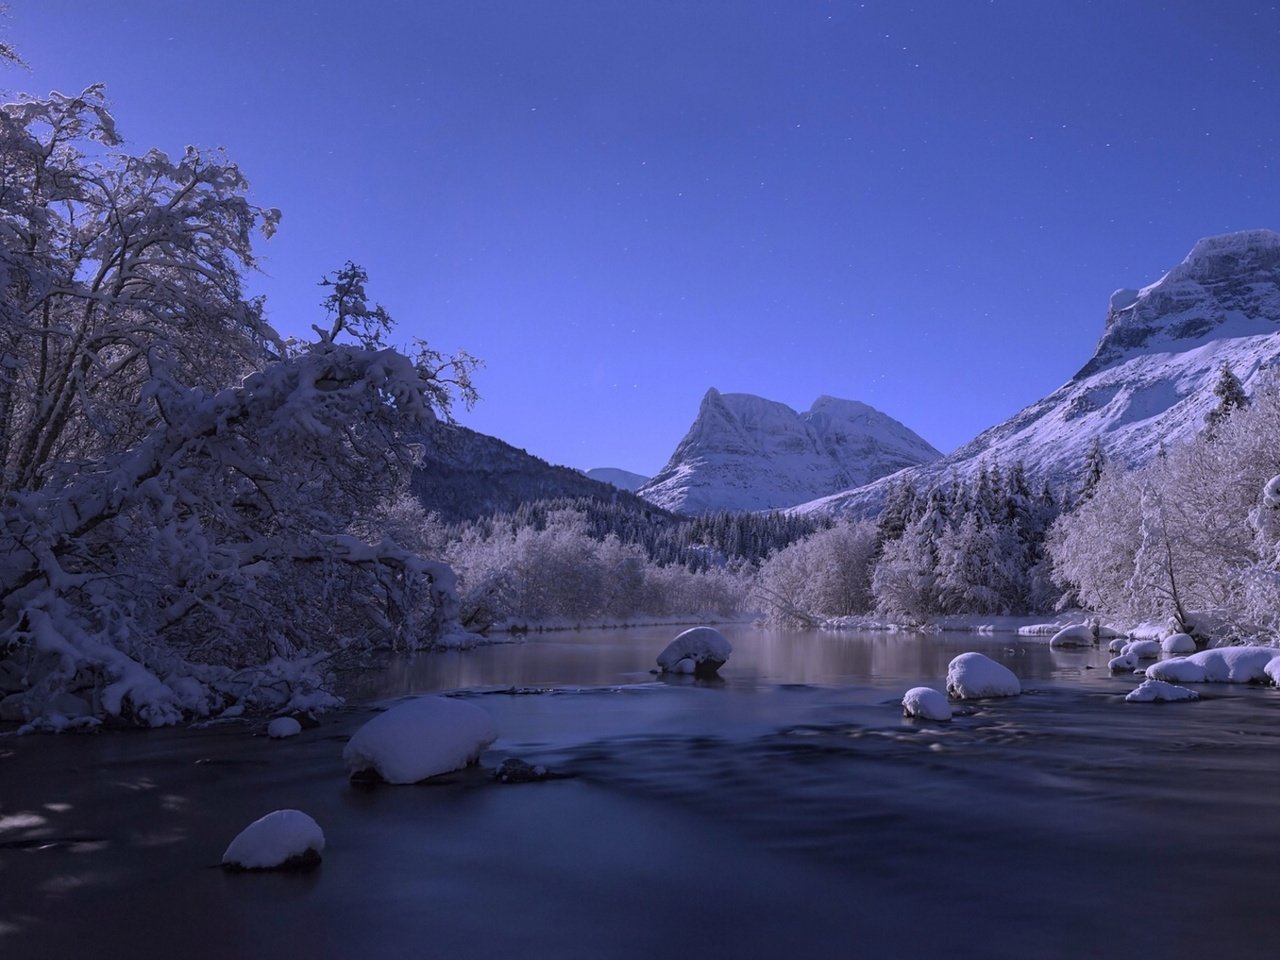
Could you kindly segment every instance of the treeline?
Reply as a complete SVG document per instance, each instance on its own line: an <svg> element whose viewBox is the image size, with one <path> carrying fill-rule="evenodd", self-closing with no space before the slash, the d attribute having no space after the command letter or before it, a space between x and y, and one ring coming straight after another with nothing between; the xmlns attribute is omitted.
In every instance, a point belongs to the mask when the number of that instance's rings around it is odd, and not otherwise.
<svg viewBox="0 0 1280 960"><path fill-rule="evenodd" d="M750 605L750 589L758 564L772 554L832 524L828 518L793 517L782 514L717 514L695 518L679 517L656 508L636 510L633 504L585 498L562 498L525 503L513 511L480 519L447 525L436 523L426 550L442 553L460 576L462 623L472 630L486 630L496 623L558 619L589 621L702 614L721 616L744 612Z"/></svg>
<svg viewBox="0 0 1280 960"><path fill-rule="evenodd" d="M1280 564L1276 558L1280 535L1280 452L1280 384L1274 374L1247 398L1231 371L1225 367L1215 392L1220 399L1205 428L1190 442L1162 451L1149 465L1133 471L1114 464L1104 465L1076 508L1056 522L1047 541L1056 581L1087 607L1134 618L1172 618L1184 631L1243 636L1274 636L1280 625Z"/></svg>
<svg viewBox="0 0 1280 960"><path fill-rule="evenodd" d="M943 614L1021 614L1078 606L1130 620L1168 620L1187 633L1223 637L1272 637L1280 627L1280 383L1274 374L1250 398L1226 364L1213 391L1218 401L1193 440L1161 451L1147 466L1135 470L1108 461L1096 439L1076 481L1057 491L1042 484L1033 492L1021 463L1005 470L984 464L972 478L955 479L920 493L909 481L894 486L877 520L837 525L774 553L761 565L753 593L773 620L811 624L839 616L873 614L896 622L921 623Z"/></svg>
<svg viewBox="0 0 1280 960"><path fill-rule="evenodd" d="M443 554L460 576L461 623L470 630L485 631L497 623L566 619L578 622L686 615L730 615L746 608L748 580L742 566L703 565L697 570L678 564L658 564L638 542L626 542L609 530L600 535L600 514L595 514L595 528L589 515L582 511L564 507L521 511L525 524L510 516L494 522L466 525L449 538Z"/></svg>
<svg viewBox="0 0 1280 960"><path fill-rule="evenodd" d="M1011 614L1046 608L1057 596L1045 550L1047 532L1062 510L1061 499L1045 484L1033 492L1021 462L1005 470L984 463L972 478L955 478L921 493L910 479L894 485L877 520L837 525L775 553L761 566L754 590L774 620L812 624L828 618L873 612L899 622L920 623L934 616L953 613Z"/></svg>
<svg viewBox="0 0 1280 960"><path fill-rule="evenodd" d="M601 541L611 536L623 544L639 546L649 561L661 566L676 565L698 572L726 566L736 568L762 561L772 553L833 524L828 517L792 516L779 512L758 514L721 512L693 518L681 517L657 508L638 510L631 504L583 497L540 500L522 504L514 511L448 525L444 530L448 539L457 541L472 535L486 540L499 535L508 535L525 528L545 530L550 518L569 510L579 515L588 537Z"/></svg>

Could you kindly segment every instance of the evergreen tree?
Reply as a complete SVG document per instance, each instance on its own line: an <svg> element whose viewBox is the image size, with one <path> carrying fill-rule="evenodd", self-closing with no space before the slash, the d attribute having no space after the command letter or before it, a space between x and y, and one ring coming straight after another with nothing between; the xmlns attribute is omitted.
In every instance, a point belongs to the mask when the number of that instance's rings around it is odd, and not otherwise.
<svg viewBox="0 0 1280 960"><path fill-rule="evenodd" d="M1094 494L1105 469L1107 461L1099 436L1095 437L1086 458L1082 474L1080 489L1076 501L1077 505L1088 501Z"/></svg>
<svg viewBox="0 0 1280 960"><path fill-rule="evenodd" d="M1220 402L1207 416L1205 421L1210 429L1215 428L1235 411L1247 407L1250 401L1239 379L1225 360L1220 369L1219 379L1215 385L1213 392Z"/></svg>

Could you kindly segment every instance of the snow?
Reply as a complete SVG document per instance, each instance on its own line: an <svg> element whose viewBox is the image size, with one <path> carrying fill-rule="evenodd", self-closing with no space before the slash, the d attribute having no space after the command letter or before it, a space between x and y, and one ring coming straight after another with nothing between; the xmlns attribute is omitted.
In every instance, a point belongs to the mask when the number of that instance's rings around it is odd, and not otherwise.
<svg viewBox="0 0 1280 960"><path fill-rule="evenodd" d="M1066 647L1085 646L1093 644L1096 638L1092 626L1086 622L1065 627L1056 633L1050 640L1050 647Z"/></svg>
<svg viewBox="0 0 1280 960"><path fill-rule="evenodd" d="M1155 640L1143 639L1131 641L1121 651L1122 655L1128 654L1140 659L1158 659L1162 654L1161 643Z"/></svg>
<svg viewBox="0 0 1280 960"><path fill-rule="evenodd" d="M1109 308L1111 312L1118 312L1134 305L1138 300L1140 291L1132 288L1120 288L1113 292L1109 301Z"/></svg>
<svg viewBox="0 0 1280 960"><path fill-rule="evenodd" d="M1165 702L1188 701L1199 699L1199 695L1193 690L1158 680L1147 679L1125 697L1126 702Z"/></svg>
<svg viewBox="0 0 1280 960"><path fill-rule="evenodd" d="M351 773L373 772L389 783L408 784L463 768L477 759L481 752L498 737L497 729L490 715L477 706L455 699L439 697L422 697L400 703L365 723L352 737L342 752L344 761Z"/></svg>
<svg viewBox="0 0 1280 960"><path fill-rule="evenodd" d="M1109 652L1116 654L1121 654L1124 648L1128 645L1128 641L1123 638L1117 638L1110 641L1108 648Z"/></svg>
<svg viewBox="0 0 1280 960"><path fill-rule="evenodd" d="M1197 648L1195 640L1189 635L1185 633L1174 633L1164 639L1161 643L1162 652L1169 655L1183 655L1195 653Z"/></svg>
<svg viewBox="0 0 1280 960"><path fill-rule="evenodd" d="M972 699L988 697L1015 696L1021 694L1021 684L1015 675L1007 668L982 654L974 652L967 652L953 659L948 668L946 684L947 693L954 699Z"/></svg>
<svg viewBox="0 0 1280 960"><path fill-rule="evenodd" d="M938 721L949 721L952 717L952 707L944 695L931 687L916 687L907 691L902 700L903 716Z"/></svg>
<svg viewBox="0 0 1280 960"><path fill-rule="evenodd" d="M271 720L267 727L267 736L273 739L283 739L298 735L302 728L300 723L292 717L279 717Z"/></svg>
<svg viewBox="0 0 1280 960"><path fill-rule="evenodd" d="M663 672L708 674L716 672L728 659L733 650L730 642L717 630L704 626L691 628L679 634L658 656L657 663Z"/></svg>
<svg viewBox="0 0 1280 960"><path fill-rule="evenodd" d="M254 870L269 869L293 865L289 862L308 858L309 851L315 863L325 848L325 835L315 820L303 812L292 809L276 810L253 822L234 838L223 854L222 864L227 867Z"/></svg>
<svg viewBox="0 0 1280 960"><path fill-rule="evenodd" d="M1235 646L1209 649L1189 656L1162 661L1149 667L1146 672L1147 678L1177 682L1228 683L1251 683L1272 682L1274 678L1272 662L1280 656L1280 648L1256 646Z"/></svg>
<svg viewBox="0 0 1280 960"><path fill-rule="evenodd" d="M938 458L940 453L901 423L863 403L822 396L803 414L784 404L744 393L721 393L713 388L705 394L693 423L662 470L638 491L642 497L666 509L691 514L727 510L753 511L789 507Z"/></svg>
<svg viewBox="0 0 1280 960"><path fill-rule="evenodd" d="M1109 660L1108 669L1113 672L1132 671L1137 668L1137 657L1131 653L1121 653L1120 655Z"/></svg>

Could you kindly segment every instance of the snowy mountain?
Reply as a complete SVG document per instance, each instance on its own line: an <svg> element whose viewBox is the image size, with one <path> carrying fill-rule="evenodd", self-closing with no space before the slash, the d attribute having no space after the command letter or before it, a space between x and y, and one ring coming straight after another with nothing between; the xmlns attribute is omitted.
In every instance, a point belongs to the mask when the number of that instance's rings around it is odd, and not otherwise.
<svg viewBox="0 0 1280 960"><path fill-rule="evenodd" d="M588 497L605 502L616 502L634 507L640 513L651 511L652 506L628 491L597 481L570 467L556 466L500 440L457 424L435 422L419 439L424 457L414 470L410 489L429 511L437 512L446 521L477 518L499 512L512 512L522 503L546 499Z"/></svg>
<svg viewBox="0 0 1280 960"><path fill-rule="evenodd" d="M695 421L661 472L638 491L642 497L666 509L689 515L723 510L754 511L787 507L870 481L907 467L937 459L941 454L902 424L866 404L824 396L817 399L809 410L800 414L786 405L748 394L722 394L713 388L705 394Z"/></svg>
<svg viewBox="0 0 1280 960"><path fill-rule="evenodd" d="M1075 479L1096 436L1109 459L1135 466L1148 462L1161 448L1185 440L1203 427L1207 413L1218 403L1212 391L1224 361L1251 391L1261 371L1280 361L1280 235L1266 229L1201 239L1186 258L1156 282L1139 290L1123 289L1112 294L1103 334L1091 359L1066 384L942 459L910 472L921 489L955 474L968 475L983 461L1008 464L1021 459L1032 476L1059 482ZM800 511L860 515L876 512L884 496L887 480L803 505Z"/></svg>
<svg viewBox="0 0 1280 960"><path fill-rule="evenodd" d="M619 489L633 492L637 490L652 478L617 468L593 468L585 471L586 476L599 482L611 484Z"/></svg>

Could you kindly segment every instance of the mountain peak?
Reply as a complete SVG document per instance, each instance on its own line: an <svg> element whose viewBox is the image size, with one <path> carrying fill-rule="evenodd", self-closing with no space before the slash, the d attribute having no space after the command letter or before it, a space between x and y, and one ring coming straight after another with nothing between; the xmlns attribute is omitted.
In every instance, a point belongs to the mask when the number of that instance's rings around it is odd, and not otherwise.
<svg viewBox="0 0 1280 960"><path fill-rule="evenodd" d="M641 490L644 497L665 508L692 514L724 510L766 510L790 506L883 476L905 467L935 460L940 454L906 427L866 404L827 396L819 397L808 412L800 413L783 403L744 393L720 393L712 388L704 395L696 419L663 470Z"/></svg>
<svg viewBox="0 0 1280 960"><path fill-rule="evenodd" d="M1280 311L1280 234L1265 228L1202 238L1182 261L1154 283L1139 290L1124 288L1111 295L1104 333L1091 360L1075 375L1082 378L1141 354L1181 352L1214 339L1276 332Z"/></svg>

